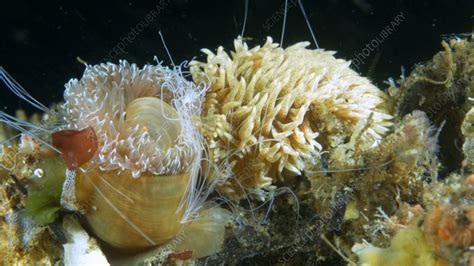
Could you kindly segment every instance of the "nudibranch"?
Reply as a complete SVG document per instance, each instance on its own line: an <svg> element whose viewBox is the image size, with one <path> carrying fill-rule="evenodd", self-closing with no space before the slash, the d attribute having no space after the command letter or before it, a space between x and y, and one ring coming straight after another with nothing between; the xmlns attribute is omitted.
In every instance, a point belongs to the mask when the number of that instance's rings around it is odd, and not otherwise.
<svg viewBox="0 0 474 266"><path fill-rule="evenodd" d="M350 68L350 62L333 57L334 52L317 49L308 49L309 42L302 42L283 49L268 36L264 45L249 49L247 44L240 38L234 41L235 50L229 55L223 47L219 47L216 54L207 49L202 50L207 56L207 62L194 61L190 63L190 69L195 82L209 82L210 86L204 100L200 129L209 144L210 163L219 171L226 166L232 169L233 175L219 188L224 194L240 199L244 194L244 190L265 189L273 189L277 178L299 175L306 169L315 165L322 151L332 149L343 144L358 130L363 133L360 137L363 146L370 147L377 145L392 124L386 94ZM222 171L211 177L225 176L226 172Z"/></svg>
<svg viewBox="0 0 474 266"><path fill-rule="evenodd" d="M81 79L73 79L68 82L64 93L67 127L75 131L62 132L55 137L58 148L69 153L78 150L77 160L68 155L61 155L75 170L75 194L78 208L84 213L87 224L95 235L113 247L125 251L134 252L161 245L173 239L182 231L191 233L186 235L188 246L176 251L191 254L193 258L210 254L215 251L223 241L227 213L219 208L201 208L204 202L205 188L199 176L203 145L202 138L192 122L193 116L199 116L203 89L184 78L179 66L172 69L159 65L145 65L142 69L125 61L115 64L109 63L92 66L88 65ZM67 136L78 138L79 143L73 148L68 144ZM87 151L95 154L86 163ZM199 230L192 226L206 226ZM214 217L211 221L205 217Z"/></svg>

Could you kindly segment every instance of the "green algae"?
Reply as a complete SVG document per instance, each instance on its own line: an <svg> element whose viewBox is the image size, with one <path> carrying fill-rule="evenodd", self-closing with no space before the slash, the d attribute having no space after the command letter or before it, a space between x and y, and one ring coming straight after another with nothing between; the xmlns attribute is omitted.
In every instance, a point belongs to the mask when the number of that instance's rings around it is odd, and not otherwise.
<svg viewBox="0 0 474 266"><path fill-rule="evenodd" d="M38 171L42 172L41 177L36 177L28 187L28 195L26 201L26 210L38 225L46 225L51 223L58 217L60 209L60 201L62 189L62 185L65 179L66 167L62 159L58 158L48 159L40 162L37 166Z"/></svg>

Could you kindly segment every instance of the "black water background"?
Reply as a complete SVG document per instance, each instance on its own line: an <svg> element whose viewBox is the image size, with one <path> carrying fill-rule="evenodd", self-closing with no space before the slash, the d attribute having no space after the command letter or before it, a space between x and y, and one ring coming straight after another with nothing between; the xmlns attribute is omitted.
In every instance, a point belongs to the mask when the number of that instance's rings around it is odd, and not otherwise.
<svg viewBox="0 0 474 266"><path fill-rule="evenodd" d="M100 63L122 39L124 39L161 1L25 1L5 1L0 8L0 64L37 99L46 104L61 101L65 83L71 78L80 78L85 67L75 59L79 57L91 64ZM305 7L321 48L337 51L337 56L350 60L379 34L401 12L406 17L395 32L385 39L376 51L372 52L359 70L360 74L367 75L383 89L382 81L390 77L399 77L402 64L408 70L416 63L428 60L440 49L441 34L472 32L474 1L470 0L405 1L335 0L318 1L304 0ZM196 57L204 59L199 50L204 47L214 49L221 45L231 49L233 39L241 32L244 15L244 0L190 0L162 1L160 14L126 46L125 51L112 60L125 59L140 64L151 63L155 55L167 64L171 64L158 34L161 29L175 63ZM262 44L267 36L271 36L279 43L283 18L278 11L284 7L284 0L250 0L245 36L253 38L249 43ZM288 14L284 46L300 41L312 39L298 7L291 7ZM19 108L34 111L28 104L20 101L0 85L0 107L10 113Z"/></svg>

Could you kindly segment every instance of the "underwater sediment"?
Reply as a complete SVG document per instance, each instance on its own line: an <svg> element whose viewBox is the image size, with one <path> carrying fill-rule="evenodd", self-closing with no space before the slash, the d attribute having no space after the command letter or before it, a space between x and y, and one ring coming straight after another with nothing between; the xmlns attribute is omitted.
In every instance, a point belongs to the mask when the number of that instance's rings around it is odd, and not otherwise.
<svg viewBox="0 0 474 266"><path fill-rule="evenodd" d="M0 199L2 263L28 264L34 261L52 265L57 263L164 264L188 263L279 264L320 263L325 260L345 264L382 265L467 265L473 262L474 231L473 114L473 39L469 38L442 41L443 50L430 61L415 67L409 76L393 82L383 91L350 68L350 62L335 57L333 52L307 48L308 43L299 43L283 49L269 37L263 45L250 48L240 37L234 41L234 51L226 52L221 46L215 53L205 48L206 60L190 62L192 81L184 78L180 67L167 68L160 64L138 67L125 61L115 64L87 65L82 78L67 82L64 103L43 110L45 115L28 118L20 112L16 117L1 114L0 139L5 140L0 155Z"/></svg>

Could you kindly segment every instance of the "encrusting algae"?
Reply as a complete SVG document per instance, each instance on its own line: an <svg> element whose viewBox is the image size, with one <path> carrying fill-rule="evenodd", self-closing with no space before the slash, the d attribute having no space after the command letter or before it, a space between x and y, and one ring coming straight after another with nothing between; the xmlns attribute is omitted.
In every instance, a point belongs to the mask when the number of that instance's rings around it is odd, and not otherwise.
<svg viewBox="0 0 474 266"><path fill-rule="evenodd" d="M474 264L473 248L474 208L471 145L472 117L471 111L472 105L471 99L474 86L472 78L474 69L472 37L465 39L455 39L442 43L444 50L433 57L433 60L416 67L408 77L400 81L400 87L393 82L389 90L399 116L417 109L424 110L432 123L439 126L436 138L440 141L438 158L442 167L440 173L446 175L435 178L429 178L418 193L415 202L412 197L402 200L409 205L419 201L421 211L413 212L407 210L413 210L413 206L404 211L401 207L397 211L406 212L402 216L411 216L412 224L399 223L397 229L392 226L399 221L400 214L385 216L383 228L387 229L392 228L390 235L394 235L391 247L386 249L367 247L361 249L359 244L353 248L362 263L366 265L385 265L388 261L396 263L407 262L411 265L470 265ZM410 232L416 232L419 246L415 248L412 237L407 238L402 236L412 234L406 229L400 229L408 226L417 226ZM387 240L379 239L372 242L378 242L377 246L387 246ZM420 175L422 179L427 175ZM460 144L464 141L462 148Z"/></svg>
<svg viewBox="0 0 474 266"><path fill-rule="evenodd" d="M444 123L439 138L439 145L443 151L439 156L445 168L444 172L454 171L462 166L463 156L459 149L463 145L464 139L462 131L468 132L467 128L462 129L461 124L465 118L469 118L466 114L473 106L472 98L474 94L474 83L473 79L474 73L474 43L471 37L467 39L454 38L442 42L443 51L436 54L431 61L417 65L409 76L399 81L400 85L393 82L388 90L393 102L394 111L397 117L401 117L415 110L420 110L425 112L430 120L437 126Z"/></svg>

